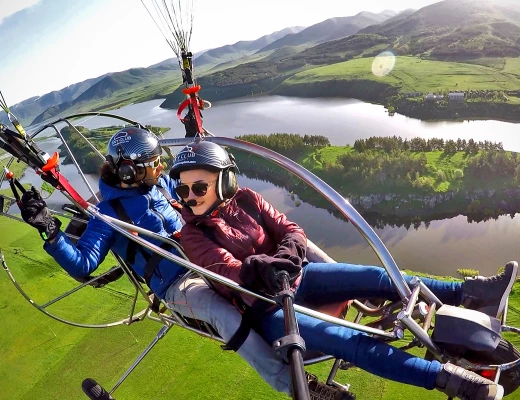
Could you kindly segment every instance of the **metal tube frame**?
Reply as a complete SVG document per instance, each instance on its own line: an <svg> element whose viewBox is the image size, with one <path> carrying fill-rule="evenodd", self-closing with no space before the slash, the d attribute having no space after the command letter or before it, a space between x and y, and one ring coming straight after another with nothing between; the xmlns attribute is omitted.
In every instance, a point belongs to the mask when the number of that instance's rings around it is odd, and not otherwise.
<svg viewBox="0 0 520 400"><path fill-rule="evenodd" d="M79 165L77 161L60 131L58 130L54 124L53 123L52 127L60 138L68 153L71 158L73 163L77 169L82 179L89 190L89 191L99 204L99 199L96 194L95 192L89 183L85 175L79 166Z"/></svg>

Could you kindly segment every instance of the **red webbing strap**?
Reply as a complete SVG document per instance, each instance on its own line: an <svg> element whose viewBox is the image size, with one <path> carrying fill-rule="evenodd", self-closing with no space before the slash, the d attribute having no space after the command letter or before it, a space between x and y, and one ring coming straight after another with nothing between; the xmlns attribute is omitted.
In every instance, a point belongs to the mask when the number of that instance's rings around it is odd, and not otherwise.
<svg viewBox="0 0 520 400"><path fill-rule="evenodd" d="M201 119L199 102L198 101L197 97L193 96L194 97L190 96L190 98L184 100L180 105L177 112L177 116L179 120L183 121L185 119L181 116L182 112L187 106L191 104L191 106L194 111L195 118L197 123L197 130L199 134L203 135L204 131L202 127L202 123ZM193 104L197 104L194 108Z"/></svg>
<svg viewBox="0 0 520 400"><path fill-rule="evenodd" d="M81 197L64 176L59 173L56 168L52 168L44 174L46 175L50 175L50 178L56 182L50 182L51 184L56 183L58 184L53 186L60 190L63 190L69 194L71 198L79 204L82 208L86 210L88 208L89 204Z"/></svg>
<svg viewBox="0 0 520 400"><path fill-rule="evenodd" d="M181 115L182 111L190 104L190 99L185 99L180 105L178 109L177 114L178 119L182 121L183 119L183 117Z"/></svg>
<svg viewBox="0 0 520 400"><path fill-rule="evenodd" d="M200 113L199 104L196 96L195 95L191 95L190 97L190 101L194 112L197 125L197 130L200 135L204 135L204 131L202 127L202 121Z"/></svg>
<svg viewBox="0 0 520 400"><path fill-rule="evenodd" d="M199 104L197 94L201 89L200 85L199 85L183 89L183 93L189 96L189 103L191 103L191 107L194 113L197 125L197 130L200 135L204 135L204 131L202 125L202 121L200 113ZM185 103L183 102L181 106Z"/></svg>

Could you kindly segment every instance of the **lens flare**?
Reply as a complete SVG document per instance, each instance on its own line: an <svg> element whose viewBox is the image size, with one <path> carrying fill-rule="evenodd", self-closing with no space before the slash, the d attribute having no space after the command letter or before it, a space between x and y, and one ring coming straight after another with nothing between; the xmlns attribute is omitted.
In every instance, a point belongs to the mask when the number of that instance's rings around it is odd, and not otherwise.
<svg viewBox="0 0 520 400"><path fill-rule="evenodd" d="M395 55L390 51L384 51L375 57L372 66L372 73L378 77L382 77L388 75L393 69L395 65L396 59Z"/></svg>

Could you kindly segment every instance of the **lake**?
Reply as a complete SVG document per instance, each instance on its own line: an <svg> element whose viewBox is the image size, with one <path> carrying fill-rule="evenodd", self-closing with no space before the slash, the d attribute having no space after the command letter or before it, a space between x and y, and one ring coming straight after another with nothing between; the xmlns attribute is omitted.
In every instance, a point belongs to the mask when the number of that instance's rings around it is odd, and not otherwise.
<svg viewBox="0 0 520 400"><path fill-rule="evenodd" d="M345 99L306 99L275 96L220 102L204 112L204 126L215 135L230 137L245 134L265 134L279 132L324 135L335 145L353 144L356 139L374 136L392 136L455 139L459 138L502 142L507 150L520 151L520 124L495 121L446 122L425 122L398 115L389 117L382 106ZM465 216L433 221L427 227L423 223L416 229L397 228L389 226L376 230L400 267L414 270L442 275L456 275L456 268L477 268L481 274L492 274L509 260L520 259L518 240L520 229L520 218L517 214L513 219L509 215L485 222L468 223ZM352 225L333 216L327 211L305 203L297 207L287 191L267 182L239 176L239 184L256 190L291 219L299 223L305 230L308 236L338 261L369 264L379 264L376 256ZM147 124L172 127L165 137L184 137L184 131L176 116L176 111L159 109L161 99L147 102L128 106L111 112ZM83 196L88 196L88 191L82 188L80 177L71 165L63 166L63 172ZM85 121L82 125L92 128L114 122L98 119ZM40 145L50 153L60 143L55 139L51 139ZM40 179L29 170L23 180L39 185ZM53 195L48 203L55 204L64 201L59 195ZM97 177L88 177L91 184L96 185Z"/></svg>
<svg viewBox="0 0 520 400"><path fill-rule="evenodd" d="M353 144L356 139L378 136L400 136L404 138L422 137L426 139L436 137L446 139L473 139L477 141L489 140L503 143L505 149L520 152L520 124L497 121L431 122L425 122L397 114L391 117L386 112L383 106L372 104L350 99L310 99L275 96L231 100L215 103L211 109L203 111L205 129L218 136L231 137L248 134L293 133L326 136L333 145ZM113 113L135 120L142 123L170 127L167 137L184 137L184 129L176 116L176 111L160 109L161 100L153 100L148 102L127 106L113 111Z"/></svg>

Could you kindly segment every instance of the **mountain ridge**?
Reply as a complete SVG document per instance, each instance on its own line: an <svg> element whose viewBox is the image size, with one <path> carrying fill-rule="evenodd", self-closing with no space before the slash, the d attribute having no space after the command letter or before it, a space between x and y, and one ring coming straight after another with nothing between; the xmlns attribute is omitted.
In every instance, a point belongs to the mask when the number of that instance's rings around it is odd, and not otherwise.
<svg viewBox="0 0 520 400"><path fill-rule="evenodd" d="M178 69L178 62L176 58L170 58L145 68L132 68L124 71L109 73L97 78L78 83L76 85L87 83L83 92L72 98L67 96L62 102L58 95L54 101L46 102L44 107L40 107L37 114L26 112L20 109L18 113L21 121L35 124L59 114L71 107L77 107L82 103L111 97L114 93L126 89L131 88L133 84L142 83L148 78L153 79L152 74ZM240 49L245 54L250 54L269 43L289 33L298 32L305 28L296 26L283 29L250 41L239 41L232 45L228 45L217 48L195 53L196 64L198 68L203 67L219 60L229 61L225 54L236 54L236 49ZM50 92L59 94L60 91ZM50 95L49 93L41 97Z"/></svg>
<svg viewBox="0 0 520 400"><path fill-rule="evenodd" d="M324 42L348 36L362 29L375 23L379 23L389 18L390 11L387 10L379 14L363 11L353 16L343 17L336 17L330 18L316 24L310 26L298 33L288 35L260 49L258 52L263 52L271 50L275 50L285 46L297 46L308 43L318 44ZM394 15L398 14L394 12Z"/></svg>
<svg viewBox="0 0 520 400"><path fill-rule="evenodd" d="M259 93L267 94L283 83L288 77L309 69L343 62L356 58L373 57L388 49L397 55L415 56L438 61L477 60L482 57L520 57L520 2L508 2L493 0L444 0L416 10L405 10L399 13L389 10L378 13L362 12L350 17L334 17L307 27L292 27L263 36L253 41L243 41L202 52L194 58L198 81L203 87L203 96L213 101ZM37 117L34 122L71 110L89 106L97 110L117 107L133 102L138 102L156 98L166 98L161 107L176 108L181 95L176 85L180 77L170 78L171 73L178 68L177 59L171 58L145 68L135 68L105 75L91 84L81 93L73 98L49 93L44 103L40 98L29 99L19 104L26 106L38 102L50 106ZM63 99L67 101L51 105Z"/></svg>

